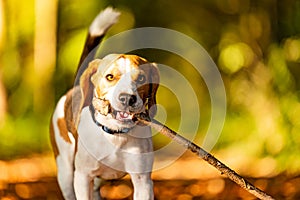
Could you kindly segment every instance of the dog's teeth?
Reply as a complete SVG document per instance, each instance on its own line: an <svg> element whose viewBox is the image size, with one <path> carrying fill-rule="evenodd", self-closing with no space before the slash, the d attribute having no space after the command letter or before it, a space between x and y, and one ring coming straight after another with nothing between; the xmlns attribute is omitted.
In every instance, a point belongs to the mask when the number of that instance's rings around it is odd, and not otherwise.
<svg viewBox="0 0 300 200"><path fill-rule="evenodd" d="M125 112L120 112L120 116L123 118L128 118L129 114Z"/></svg>
<svg viewBox="0 0 300 200"><path fill-rule="evenodd" d="M129 116L127 112L126 114L124 111L123 116L125 118L127 118Z"/></svg>
<svg viewBox="0 0 300 200"><path fill-rule="evenodd" d="M132 118L133 115L130 114L126 112L121 112L120 110L117 114L117 118L122 119L127 119Z"/></svg>

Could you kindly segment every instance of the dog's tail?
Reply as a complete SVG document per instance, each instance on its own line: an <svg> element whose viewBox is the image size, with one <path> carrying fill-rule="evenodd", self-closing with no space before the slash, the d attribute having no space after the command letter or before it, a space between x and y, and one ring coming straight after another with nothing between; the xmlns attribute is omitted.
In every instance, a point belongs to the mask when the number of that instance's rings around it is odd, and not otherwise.
<svg viewBox="0 0 300 200"><path fill-rule="evenodd" d="M99 45L109 28L117 22L120 14L119 12L110 7L109 7L104 10L98 14L91 24L89 28L89 30L81 57L78 65L77 72L77 76L82 74L85 69L90 61L94 59L97 49L96 47Z"/></svg>

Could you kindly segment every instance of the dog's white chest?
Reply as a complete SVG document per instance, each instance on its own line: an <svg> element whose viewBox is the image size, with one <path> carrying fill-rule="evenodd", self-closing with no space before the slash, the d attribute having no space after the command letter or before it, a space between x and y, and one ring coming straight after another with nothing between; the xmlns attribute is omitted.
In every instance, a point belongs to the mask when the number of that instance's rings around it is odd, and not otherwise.
<svg viewBox="0 0 300 200"><path fill-rule="evenodd" d="M109 134L103 131L102 128L95 124L93 120L90 112L88 107L85 107L81 113L80 121L78 127L78 151L84 151L79 154L85 153L89 154L88 156L94 158L94 162L105 165L109 167L118 171L135 172L137 173L143 171L151 171L153 159L151 131L149 127L144 127L138 126L134 128L131 132L124 134ZM143 134L144 135L136 135L135 132Z"/></svg>
<svg viewBox="0 0 300 200"><path fill-rule="evenodd" d="M112 156L117 153L120 149L115 145L113 140L114 140L116 136L112 135L108 135L110 134L104 132L101 127L94 123L90 112L88 107L85 107L82 111L81 113L80 120L78 127L78 140L86 151L93 156L96 160L100 161L107 157L108 156ZM122 138L119 138L118 142L120 146L123 143Z"/></svg>

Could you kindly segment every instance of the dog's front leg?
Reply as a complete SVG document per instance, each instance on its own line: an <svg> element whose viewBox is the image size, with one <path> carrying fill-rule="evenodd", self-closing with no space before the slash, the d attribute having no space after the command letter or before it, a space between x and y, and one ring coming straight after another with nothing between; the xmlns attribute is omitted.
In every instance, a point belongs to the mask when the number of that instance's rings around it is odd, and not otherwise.
<svg viewBox="0 0 300 200"><path fill-rule="evenodd" d="M93 200L101 200L100 194L100 190L101 180L102 182L101 178L95 177L93 183L94 183L93 186L94 184L93 189Z"/></svg>
<svg viewBox="0 0 300 200"><path fill-rule="evenodd" d="M145 173L139 174L141 173L135 174L137 173L134 173L130 174L131 178L134 188L134 200L152 200L154 199L153 188L153 183L151 179L151 173Z"/></svg>
<svg viewBox="0 0 300 200"><path fill-rule="evenodd" d="M93 198L93 180L88 174L75 170L74 177L74 188L77 200L92 200Z"/></svg>
<svg viewBox="0 0 300 200"><path fill-rule="evenodd" d="M76 198L78 200L92 200L93 198L93 182L94 177L91 173L93 170L94 164L94 160L91 156L91 155L87 153L85 148L79 140L77 148L77 152L75 155L75 159L74 166L75 164L74 179L74 187Z"/></svg>

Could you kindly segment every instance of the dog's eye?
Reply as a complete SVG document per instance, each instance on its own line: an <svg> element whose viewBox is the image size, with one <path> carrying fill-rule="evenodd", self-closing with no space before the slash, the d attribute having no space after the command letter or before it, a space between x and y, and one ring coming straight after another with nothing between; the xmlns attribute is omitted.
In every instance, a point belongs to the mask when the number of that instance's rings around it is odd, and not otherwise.
<svg viewBox="0 0 300 200"><path fill-rule="evenodd" d="M139 84L143 84L146 80L146 77L143 75L139 75L137 79L137 81Z"/></svg>
<svg viewBox="0 0 300 200"><path fill-rule="evenodd" d="M107 73L106 78L108 81L113 81L114 80L114 76L112 74L108 74Z"/></svg>

